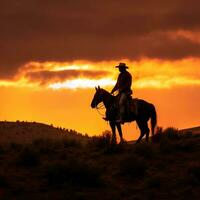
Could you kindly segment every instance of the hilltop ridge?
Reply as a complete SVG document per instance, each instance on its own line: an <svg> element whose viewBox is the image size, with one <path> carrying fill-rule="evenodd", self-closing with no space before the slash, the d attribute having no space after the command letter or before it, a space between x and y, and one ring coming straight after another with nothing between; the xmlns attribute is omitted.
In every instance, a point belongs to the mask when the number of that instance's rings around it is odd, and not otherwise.
<svg viewBox="0 0 200 200"><path fill-rule="evenodd" d="M196 134L200 134L200 126L196 126L198 127L194 127L183 129L180 130L181 133L189 133Z"/></svg>
<svg viewBox="0 0 200 200"><path fill-rule="evenodd" d="M0 122L0 142L9 142L28 143L32 142L35 139L41 138L58 139L62 139L63 137L77 139L86 139L87 137L82 134L77 132L77 131L60 127L55 127L52 125L48 125L43 123L35 122L15 121L17 122L1 121Z"/></svg>

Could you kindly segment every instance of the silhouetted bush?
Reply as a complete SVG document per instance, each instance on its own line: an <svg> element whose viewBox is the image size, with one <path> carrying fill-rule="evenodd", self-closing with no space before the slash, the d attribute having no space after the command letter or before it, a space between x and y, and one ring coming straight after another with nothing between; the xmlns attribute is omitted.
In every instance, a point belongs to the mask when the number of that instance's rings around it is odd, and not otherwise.
<svg viewBox="0 0 200 200"><path fill-rule="evenodd" d="M109 145L110 145L111 140L111 136L110 132L104 132L106 133L102 133L104 134L100 136L93 136L89 142L89 145L92 146L99 148L103 148Z"/></svg>
<svg viewBox="0 0 200 200"><path fill-rule="evenodd" d="M17 157L17 162L18 164L23 166L26 167L34 167L39 165L40 163L40 157L39 152L32 148L32 149L27 147L23 149L19 154L18 159Z"/></svg>
<svg viewBox="0 0 200 200"><path fill-rule="evenodd" d="M142 159L135 156L128 156L122 160L120 164L120 174L132 177L132 178L136 178L144 175L147 169L147 165L145 161Z"/></svg>
<svg viewBox="0 0 200 200"><path fill-rule="evenodd" d="M141 144L136 144L134 149L134 153L135 153L145 158L151 158L153 157L155 153L152 145L151 144L143 143L139 143Z"/></svg>
<svg viewBox="0 0 200 200"><path fill-rule="evenodd" d="M80 186L97 186L101 185L101 171L98 167L92 166L82 161L71 160L64 163L57 163L51 164L47 167L46 178L48 179L48 183L51 185L68 184Z"/></svg>
<svg viewBox="0 0 200 200"><path fill-rule="evenodd" d="M155 143L159 143L161 140L163 136L163 128L158 126L155 133L152 137L152 142Z"/></svg>
<svg viewBox="0 0 200 200"><path fill-rule="evenodd" d="M179 133L178 129L177 129L173 127L168 127L170 128L166 128L163 132L163 135L167 137L169 139L179 139L180 137L179 138Z"/></svg>
<svg viewBox="0 0 200 200"><path fill-rule="evenodd" d="M157 128L156 132L152 138L152 141L155 143L160 143L163 139L165 140L166 138L171 140L175 140L180 139L181 136L178 130L179 129L177 129L173 127L169 127L163 130L163 128L161 127L157 127Z"/></svg>

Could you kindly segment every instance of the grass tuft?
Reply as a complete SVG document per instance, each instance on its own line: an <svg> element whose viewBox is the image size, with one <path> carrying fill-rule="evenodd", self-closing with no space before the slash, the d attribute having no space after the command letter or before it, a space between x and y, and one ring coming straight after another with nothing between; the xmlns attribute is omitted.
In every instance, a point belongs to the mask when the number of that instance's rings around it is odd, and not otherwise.
<svg viewBox="0 0 200 200"><path fill-rule="evenodd" d="M89 142L89 146L93 146L97 148L104 148L109 146L111 142L111 134L110 132L106 132L104 133L100 136L93 136Z"/></svg>

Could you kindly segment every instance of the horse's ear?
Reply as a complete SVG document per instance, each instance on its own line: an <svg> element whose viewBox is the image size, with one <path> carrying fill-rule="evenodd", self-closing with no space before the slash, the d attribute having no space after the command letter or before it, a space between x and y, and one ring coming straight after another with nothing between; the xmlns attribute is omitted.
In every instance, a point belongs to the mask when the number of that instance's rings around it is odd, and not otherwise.
<svg viewBox="0 0 200 200"><path fill-rule="evenodd" d="M96 92L98 89L96 86L95 88Z"/></svg>
<svg viewBox="0 0 200 200"><path fill-rule="evenodd" d="M98 84L98 89L100 89L100 86Z"/></svg>

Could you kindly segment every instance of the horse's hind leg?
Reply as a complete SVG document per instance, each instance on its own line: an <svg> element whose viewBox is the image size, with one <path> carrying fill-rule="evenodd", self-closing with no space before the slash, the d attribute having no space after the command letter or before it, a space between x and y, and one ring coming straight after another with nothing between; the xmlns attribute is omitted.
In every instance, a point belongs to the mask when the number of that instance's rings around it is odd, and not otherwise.
<svg viewBox="0 0 200 200"><path fill-rule="evenodd" d="M115 122L111 121L109 123L112 130L112 136L111 143L114 143L115 145L116 141L116 131Z"/></svg>
<svg viewBox="0 0 200 200"><path fill-rule="evenodd" d="M120 138L120 143L123 143L124 141L122 132L121 125L120 123L116 123L116 124Z"/></svg>
<svg viewBox="0 0 200 200"><path fill-rule="evenodd" d="M148 127L148 123L147 125L146 134L146 140L148 143L149 139L149 135L150 131Z"/></svg>
<svg viewBox="0 0 200 200"><path fill-rule="evenodd" d="M136 142L136 144L137 142L138 144L146 133L146 141L148 142L149 137L149 133L150 131L148 127L147 121L142 120L138 120L136 121L139 127L140 131L140 136Z"/></svg>

